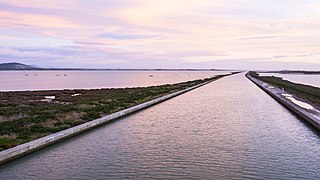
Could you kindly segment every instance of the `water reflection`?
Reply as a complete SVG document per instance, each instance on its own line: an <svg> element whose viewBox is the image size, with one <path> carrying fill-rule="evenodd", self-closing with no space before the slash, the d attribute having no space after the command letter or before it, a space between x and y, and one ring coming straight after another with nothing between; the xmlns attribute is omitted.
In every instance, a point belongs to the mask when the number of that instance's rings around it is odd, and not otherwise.
<svg viewBox="0 0 320 180"><path fill-rule="evenodd" d="M309 104L295 99L292 95L288 94L281 94L284 96L295 104L303 108L311 110L315 110L315 108L311 105Z"/></svg>
<svg viewBox="0 0 320 180"><path fill-rule="evenodd" d="M41 90L64 89L85 89L108 88L137 87L150 86L155 85L170 84L192 80L205 78L220 74L226 74L231 73L226 71L0 71L0 91L9 91L32 90Z"/></svg>
<svg viewBox="0 0 320 180"><path fill-rule="evenodd" d="M286 80L297 83L309 85L317 87L320 87L320 75L315 75L297 74L287 74L269 73L258 73L262 76L272 76L281 77Z"/></svg>
<svg viewBox="0 0 320 180"><path fill-rule="evenodd" d="M65 179L69 178L78 179L151 179L249 179L320 179L320 155L320 137L307 126L255 85L245 78L243 73L222 79L120 120L116 122L27 156L2 166L0 172L0 179L37 179L45 177L49 179Z"/></svg>

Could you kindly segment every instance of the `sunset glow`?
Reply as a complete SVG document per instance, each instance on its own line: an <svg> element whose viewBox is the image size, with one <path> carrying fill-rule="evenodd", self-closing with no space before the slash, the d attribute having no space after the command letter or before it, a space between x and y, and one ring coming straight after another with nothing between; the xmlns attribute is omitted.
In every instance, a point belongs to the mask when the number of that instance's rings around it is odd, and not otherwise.
<svg viewBox="0 0 320 180"><path fill-rule="evenodd" d="M81 0L55 1L33 0L20 1L16 0L0 0L0 63L9 62L18 62L37 65L44 67L74 67L97 68L213 68L236 69L287 69L320 70L320 2L316 0L272 0L268 1L252 0L204 0L200 1L192 0L161 1L147 0Z"/></svg>

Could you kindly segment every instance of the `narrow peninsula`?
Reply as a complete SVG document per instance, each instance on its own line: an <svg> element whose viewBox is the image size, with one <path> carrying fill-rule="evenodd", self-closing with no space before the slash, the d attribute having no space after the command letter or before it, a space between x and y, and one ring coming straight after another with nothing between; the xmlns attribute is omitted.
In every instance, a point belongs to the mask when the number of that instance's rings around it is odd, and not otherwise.
<svg viewBox="0 0 320 180"><path fill-rule="evenodd" d="M37 91L0 92L0 151L58 132L96 119L152 100L170 94L207 82L210 82L229 75L219 75L209 78L173 84L169 84L157 86L129 88L121 88L99 89L84 90L80 89L76 90L59 90Z"/></svg>

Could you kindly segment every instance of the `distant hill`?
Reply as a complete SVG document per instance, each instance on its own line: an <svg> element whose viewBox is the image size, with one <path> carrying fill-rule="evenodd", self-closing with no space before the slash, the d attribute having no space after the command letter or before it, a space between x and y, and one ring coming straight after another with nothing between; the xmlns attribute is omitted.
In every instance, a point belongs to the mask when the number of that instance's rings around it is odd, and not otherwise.
<svg viewBox="0 0 320 180"><path fill-rule="evenodd" d="M42 69L37 67L36 67L20 63L16 63L15 62L11 63L1 63L0 66L0 70L31 70Z"/></svg>

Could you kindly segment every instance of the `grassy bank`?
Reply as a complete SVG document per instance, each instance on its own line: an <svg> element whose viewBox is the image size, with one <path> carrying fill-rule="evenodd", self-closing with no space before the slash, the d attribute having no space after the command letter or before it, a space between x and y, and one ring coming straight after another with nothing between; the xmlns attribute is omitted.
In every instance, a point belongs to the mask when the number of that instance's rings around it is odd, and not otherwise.
<svg viewBox="0 0 320 180"><path fill-rule="evenodd" d="M280 89L284 88L285 90L286 91L310 102L318 106L320 106L320 88L315 87L307 85L295 83L285 80L279 77L269 76L260 76L255 72L249 72L251 76L265 82L273 85L280 88Z"/></svg>
<svg viewBox="0 0 320 180"><path fill-rule="evenodd" d="M227 75L222 75L211 78L191 81L169 85L154 86L148 87L105 89L81 90L61 90L39 91L7 92L0 92L0 151L62 130L96 119L102 116L110 114L157 98L204 82L218 79Z"/></svg>

